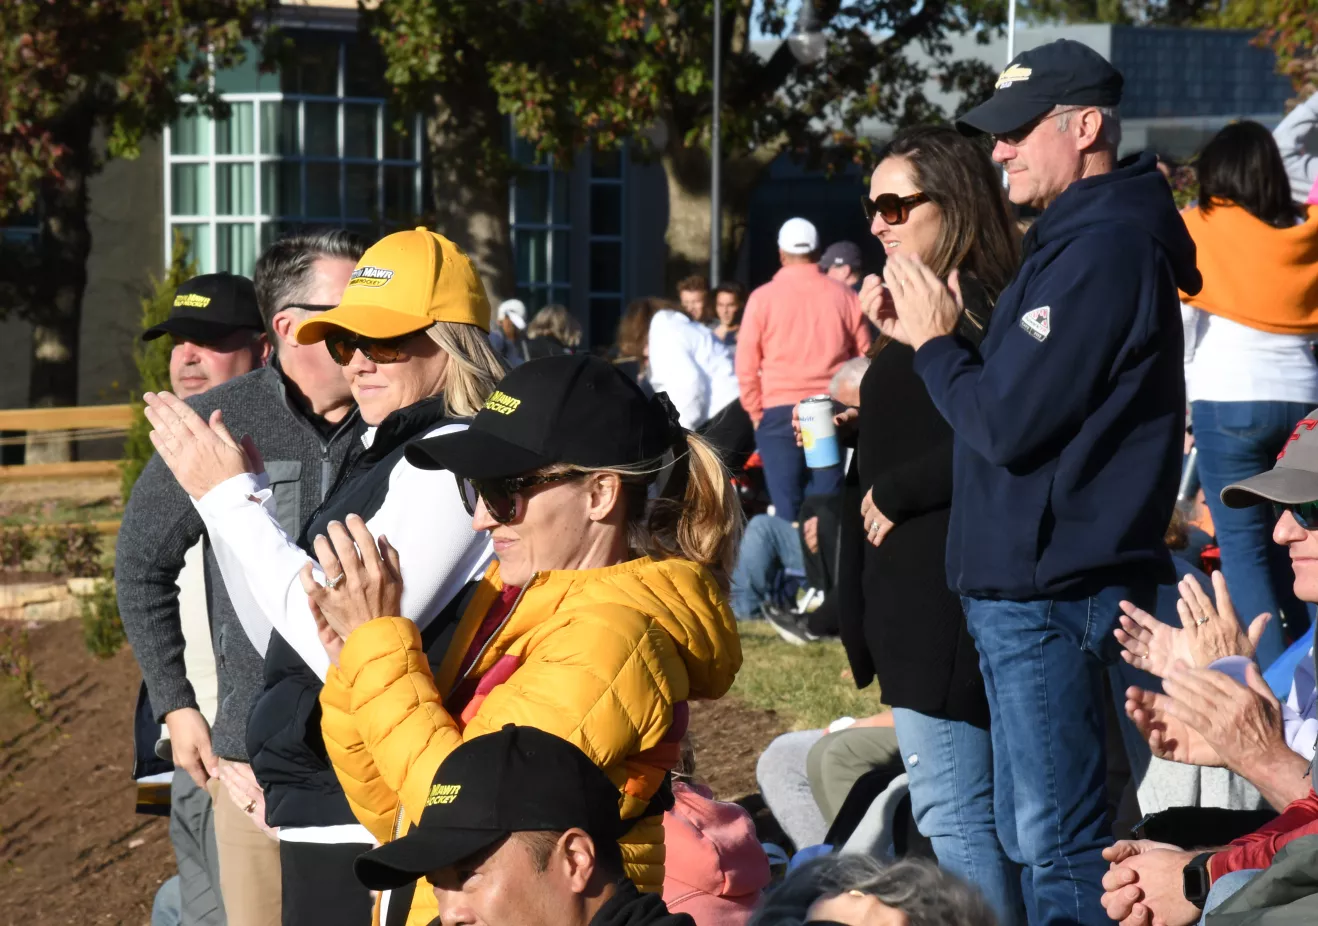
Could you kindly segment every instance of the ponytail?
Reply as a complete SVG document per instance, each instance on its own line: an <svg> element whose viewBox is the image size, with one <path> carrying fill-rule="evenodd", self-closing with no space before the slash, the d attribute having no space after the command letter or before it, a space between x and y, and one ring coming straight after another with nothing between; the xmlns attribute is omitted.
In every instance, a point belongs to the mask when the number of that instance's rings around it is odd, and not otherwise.
<svg viewBox="0 0 1318 926"><path fill-rule="evenodd" d="M684 433L684 453L675 445L672 471L660 495L644 509L644 548L647 553L662 557L679 556L709 568L724 589L728 587L737 556L744 525L744 516L729 473L715 449L701 436L688 431Z"/></svg>
<svg viewBox="0 0 1318 926"><path fill-rule="evenodd" d="M714 448L700 435L676 428L670 462L666 456L635 465L604 467L563 467L565 471L612 473L621 479L630 549L637 555L648 555L656 559L684 558L709 569L725 593L729 587L744 527L744 515L729 472ZM663 473L667 477L656 497L650 498L650 488Z"/></svg>

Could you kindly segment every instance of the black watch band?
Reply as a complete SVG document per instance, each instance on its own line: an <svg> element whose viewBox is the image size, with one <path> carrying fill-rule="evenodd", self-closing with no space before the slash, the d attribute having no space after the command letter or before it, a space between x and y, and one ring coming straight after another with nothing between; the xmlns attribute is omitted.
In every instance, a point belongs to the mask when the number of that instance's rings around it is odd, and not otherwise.
<svg viewBox="0 0 1318 926"><path fill-rule="evenodd" d="M1211 886L1211 878L1208 868L1208 863L1214 852L1204 852L1192 859L1183 869L1183 892L1185 899L1201 910L1204 906Z"/></svg>

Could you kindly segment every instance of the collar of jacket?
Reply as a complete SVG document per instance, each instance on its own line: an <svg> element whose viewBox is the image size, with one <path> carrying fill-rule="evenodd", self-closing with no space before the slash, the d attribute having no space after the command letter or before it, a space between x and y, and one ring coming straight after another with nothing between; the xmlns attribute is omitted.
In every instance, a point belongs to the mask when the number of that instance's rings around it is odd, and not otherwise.
<svg viewBox="0 0 1318 926"><path fill-rule="evenodd" d="M307 414L289 392L287 375L283 372L277 357L272 353L269 362L259 371L283 404L299 422L316 430L308 418ZM325 442L331 443L347 431L355 429L360 423L359 409L354 405Z"/></svg>
<svg viewBox="0 0 1318 926"><path fill-rule="evenodd" d="M367 448L362 457L362 461L368 463L382 459L394 450L448 417L444 398L442 394L426 398L391 413L377 426L367 428L363 435L363 442Z"/></svg>

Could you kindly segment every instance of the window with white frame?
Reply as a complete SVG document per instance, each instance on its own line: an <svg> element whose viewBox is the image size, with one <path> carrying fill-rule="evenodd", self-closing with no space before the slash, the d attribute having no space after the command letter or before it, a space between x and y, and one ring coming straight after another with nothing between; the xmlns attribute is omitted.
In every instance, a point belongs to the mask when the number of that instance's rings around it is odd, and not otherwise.
<svg viewBox="0 0 1318 926"><path fill-rule="evenodd" d="M623 231L625 226L624 203L626 150L595 152L591 158L589 184L589 214L590 222L589 245L590 281L589 297L590 343L595 346L613 343L625 299L624 244Z"/></svg>
<svg viewBox="0 0 1318 926"><path fill-rule="evenodd" d="M513 182L510 209L518 296L532 313L549 303L568 304L571 295L569 264L570 250L569 173L557 169L552 157L538 158L533 147L514 135L512 145L513 155L520 168Z"/></svg>
<svg viewBox="0 0 1318 926"><path fill-rule="evenodd" d="M251 276L259 251L280 235L304 227L347 227L372 240L385 229L405 226L421 212L423 187L421 116L400 121L387 104L382 83L384 65L377 51L352 34L292 31L293 55L276 74L259 72L254 54L239 68L218 73L214 82L230 109L226 119L214 119L202 114L182 117L166 130L166 262L170 260L175 230L181 233L202 272L226 270Z"/></svg>

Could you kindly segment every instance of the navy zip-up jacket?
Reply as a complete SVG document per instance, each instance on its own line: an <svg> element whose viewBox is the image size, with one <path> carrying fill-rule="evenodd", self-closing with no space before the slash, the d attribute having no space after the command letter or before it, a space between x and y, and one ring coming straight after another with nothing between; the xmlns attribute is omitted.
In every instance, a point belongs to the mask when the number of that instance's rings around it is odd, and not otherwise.
<svg viewBox="0 0 1318 926"><path fill-rule="evenodd" d="M1045 210L1025 237L1021 269L998 299L979 349L956 334L932 339L917 351L914 363L933 401L955 432L953 498L947 552L949 586L968 597L1010 600L1084 597L1110 586L1141 588L1174 578L1163 537L1174 506L1182 455L1185 414L1182 337L1177 287L1193 295L1203 285L1195 264L1195 248L1152 155L1147 154L1113 172L1075 182Z"/></svg>

